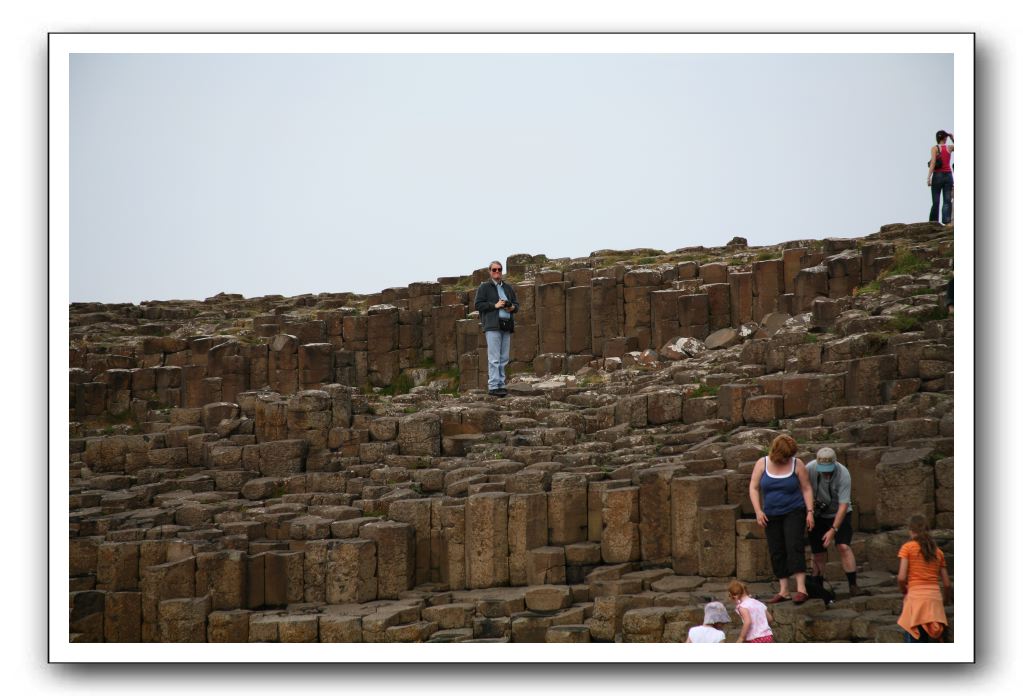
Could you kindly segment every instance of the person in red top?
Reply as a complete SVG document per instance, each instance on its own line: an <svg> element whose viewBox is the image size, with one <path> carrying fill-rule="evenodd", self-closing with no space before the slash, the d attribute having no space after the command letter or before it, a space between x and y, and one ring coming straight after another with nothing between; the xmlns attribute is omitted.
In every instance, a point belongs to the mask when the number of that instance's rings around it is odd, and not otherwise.
<svg viewBox="0 0 1023 696"><path fill-rule="evenodd" d="M909 520L910 540L901 547L898 554L900 565L897 578L900 589L904 593L903 608L897 624L905 631L904 642L941 642L948 623L944 605L951 602L952 589L943 554L930 535L926 519L923 515L915 514ZM942 587L937 584L940 576Z"/></svg>
<svg viewBox="0 0 1023 696"><path fill-rule="evenodd" d="M953 187L953 177L951 163L951 154L954 150L954 139L953 134L940 129L936 134L937 145L931 147L930 158L928 166L927 184L931 188L932 202L928 221L938 222L939 199L942 203L941 208L941 224L950 224L952 212L951 203ZM950 140L953 145L945 145Z"/></svg>

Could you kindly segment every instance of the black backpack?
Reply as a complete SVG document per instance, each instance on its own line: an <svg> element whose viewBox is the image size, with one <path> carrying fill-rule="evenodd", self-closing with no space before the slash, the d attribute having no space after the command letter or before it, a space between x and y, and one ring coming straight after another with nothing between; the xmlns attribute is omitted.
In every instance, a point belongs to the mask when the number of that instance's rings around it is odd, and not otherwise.
<svg viewBox="0 0 1023 696"><path fill-rule="evenodd" d="M822 599L826 607L835 601L836 594L831 588L829 583L823 579L819 580L814 575L806 574L805 583L808 596L813 599Z"/></svg>

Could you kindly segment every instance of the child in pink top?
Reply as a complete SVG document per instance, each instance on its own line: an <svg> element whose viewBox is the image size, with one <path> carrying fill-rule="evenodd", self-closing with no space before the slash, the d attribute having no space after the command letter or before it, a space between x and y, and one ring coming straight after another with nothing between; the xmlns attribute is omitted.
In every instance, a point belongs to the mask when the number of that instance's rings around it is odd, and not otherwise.
<svg viewBox="0 0 1023 696"><path fill-rule="evenodd" d="M728 589L730 597L736 604L736 610L742 620L743 624L736 642L761 643L774 643L773 633L769 625L772 617L765 604L749 596L746 587L742 582L735 580L730 583Z"/></svg>

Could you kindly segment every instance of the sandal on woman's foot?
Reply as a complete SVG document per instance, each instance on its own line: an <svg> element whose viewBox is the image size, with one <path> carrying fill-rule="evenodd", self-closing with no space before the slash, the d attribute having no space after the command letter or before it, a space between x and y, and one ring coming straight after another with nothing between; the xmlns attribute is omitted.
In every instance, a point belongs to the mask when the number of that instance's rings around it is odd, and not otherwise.
<svg viewBox="0 0 1023 696"><path fill-rule="evenodd" d="M776 604L781 602L788 601L790 597L778 593L768 600L767 600L766 604Z"/></svg>
<svg viewBox="0 0 1023 696"><path fill-rule="evenodd" d="M808 594L798 591L792 594L791 598L794 604L803 604L808 598Z"/></svg>

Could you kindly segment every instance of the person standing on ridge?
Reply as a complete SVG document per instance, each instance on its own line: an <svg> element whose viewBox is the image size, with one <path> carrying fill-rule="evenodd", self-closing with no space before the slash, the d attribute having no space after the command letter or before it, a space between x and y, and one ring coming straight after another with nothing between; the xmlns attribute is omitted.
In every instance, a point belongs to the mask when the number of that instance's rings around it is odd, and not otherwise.
<svg viewBox="0 0 1023 696"><path fill-rule="evenodd" d="M927 185L931 188L932 204L928 220L936 223L939 219L939 201L941 201L941 224L950 224L952 212L951 203L953 187L953 170L951 164L951 154L954 150L954 139L953 134L940 129L936 134L937 145L931 147L930 158L928 165ZM946 141L951 141L952 145L946 145Z"/></svg>
<svg viewBox="0 0 1023 696"><path fill-rule="evenodd" d="M492 261L489 265L490 280L482 282L475 295L475 308L479 313L481 325L487 339L488 367L488 395L502 397L507 396L505 368L510 358L511 335L514 331L514 320L513 315L518 309L517 297L514 288L503 280L503 265L498 261Z"/></svg>

